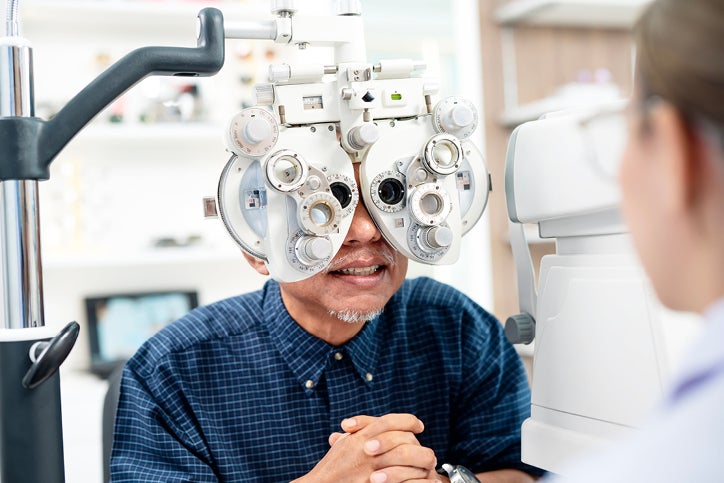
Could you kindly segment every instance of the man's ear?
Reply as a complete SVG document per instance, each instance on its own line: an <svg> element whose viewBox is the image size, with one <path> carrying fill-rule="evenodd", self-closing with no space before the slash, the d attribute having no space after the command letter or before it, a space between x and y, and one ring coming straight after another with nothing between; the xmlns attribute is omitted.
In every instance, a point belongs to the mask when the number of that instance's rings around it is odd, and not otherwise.
<svg viewBox="0 0 724 483"><path fill-rule="evenodd" d="M252 268L254 268L259 274L267 276L269 273L264 261L252 256L245 252L242 252L245 258Z"/></svg>
<svg viewBox="0 0 724 483"><path fill-rule="evenodd" d="M701 181L701 141L685 120L679 111L671 104L664 102L650 110L650 120L655 139L657 154L656 158L659 163L663 182L664 202L669 209L680 212L690 210L697 201L699 192L698 186Z"/></svg>

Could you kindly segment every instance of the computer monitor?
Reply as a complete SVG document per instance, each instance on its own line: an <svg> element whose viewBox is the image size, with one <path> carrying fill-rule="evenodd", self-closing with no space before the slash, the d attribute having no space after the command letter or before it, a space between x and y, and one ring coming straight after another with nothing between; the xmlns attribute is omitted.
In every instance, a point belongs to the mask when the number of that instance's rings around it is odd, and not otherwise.
<svg viewBox="0 0 724 483"><path fill-rule="evenodd" d="M90 346L90 371L101 377L107 377L117 368L123 365L145 341L165 326L184 315L199 305L196 291L173 290L136 293L124 293L86 297L85 302L88 325L88 335Z"/></svg>

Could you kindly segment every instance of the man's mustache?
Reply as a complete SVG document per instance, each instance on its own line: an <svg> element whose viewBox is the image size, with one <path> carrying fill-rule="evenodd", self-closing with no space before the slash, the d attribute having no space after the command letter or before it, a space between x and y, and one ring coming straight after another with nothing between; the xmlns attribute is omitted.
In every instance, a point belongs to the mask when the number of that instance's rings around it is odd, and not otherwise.
<svg viewBox="0 0 724 483"><path fill-rule="evenodd" d="M348 253L338 258L333 259L325 271L328 273L336 270L340 267L344 266L355 260L362 258L367 258L380 257L384 258L387 265L391 266L395 265L394 253L393 253L391 248L385 246L384 248L371 250L372 249L366 249L358 250Z"/></svg>

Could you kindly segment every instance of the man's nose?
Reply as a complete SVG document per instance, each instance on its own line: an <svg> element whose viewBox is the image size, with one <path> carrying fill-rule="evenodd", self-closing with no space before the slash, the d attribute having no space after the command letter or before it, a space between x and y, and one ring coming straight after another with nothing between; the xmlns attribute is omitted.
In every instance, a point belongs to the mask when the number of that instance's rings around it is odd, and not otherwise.
<svg viewBox="0 0 724 483"><path fill-rule="evenodd" d="M381 238L381 234L367 210L361 199L357 205L354 212L352 222L349 230L345 239L345 244L357 244L372 243L377 241Z"/></svg>

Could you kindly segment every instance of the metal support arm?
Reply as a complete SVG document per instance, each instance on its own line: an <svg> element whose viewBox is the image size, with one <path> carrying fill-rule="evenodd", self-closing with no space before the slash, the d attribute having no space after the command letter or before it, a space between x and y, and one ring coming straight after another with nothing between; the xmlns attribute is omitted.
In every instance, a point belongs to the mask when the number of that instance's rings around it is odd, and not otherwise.
<svg viewBox="0 0 724 483"><path fill-rule="evenodd" d="M199 13L200 33L196 48L168 47L145 47L133 51L111 66L74 97L53 119L47 121L34 117L7 117L0 120L0 180L21 179L45 180L49 178L49 165L66 144L94 117L104 108L123 93L148 75L180 76L209 76L218 72L224 64L224 31L222 14L218 9L206 8Z"/></svg>
<svg viewBox="0 0 724 483"><path fill-rule="evenodd" d="M15 34L0 39L0 186L0 249L2 253L4 318L4 327L0 329L0 479L4 483L64 483L64 465L58 368L70 351L78 335L78 324L72 323L54 337L44 325L37 188L38 180L49 179L49 165L68 142L107 105L148 75L184 76L206 76L216 74L224 64L224 37L223 18L220 10L208 8L199 13L200 30L196 48L166 47L147 47L135 50L110 67L78 94L51 120L45 121L34 116L32 70L32 52L28 42Z"/></svg>

